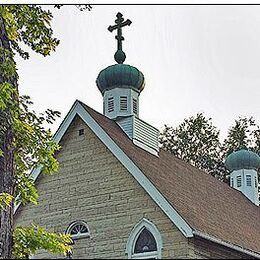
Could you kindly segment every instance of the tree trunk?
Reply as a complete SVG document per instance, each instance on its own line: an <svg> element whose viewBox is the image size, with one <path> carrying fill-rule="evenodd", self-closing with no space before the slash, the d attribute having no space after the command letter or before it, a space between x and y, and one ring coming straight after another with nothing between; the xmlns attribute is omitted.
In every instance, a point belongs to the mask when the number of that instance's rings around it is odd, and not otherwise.
<svg viewBox="0 0 260 260"><path fill-rule="evenodd" d="M4 110L0 110L0 148L3 152L3 156L0 157L0 193L4 192L14 196L14 187L15 183L14 172L14 156L13 139L12 120L11 116L10 111L8 107ZM11 206L6 209L0 211L0 259L10 259L12 250L13 242L12 236L13 232L13 211L14 205L12 202ZM3 18L2 18L0 14L0 47L10 51L11 49L9 40L6 32ZM17 88L17 79L6 79L0 70L0 84L4 82L8 82L12 84ZM0 56L0 62L4 62L4 56Z"/></svg>

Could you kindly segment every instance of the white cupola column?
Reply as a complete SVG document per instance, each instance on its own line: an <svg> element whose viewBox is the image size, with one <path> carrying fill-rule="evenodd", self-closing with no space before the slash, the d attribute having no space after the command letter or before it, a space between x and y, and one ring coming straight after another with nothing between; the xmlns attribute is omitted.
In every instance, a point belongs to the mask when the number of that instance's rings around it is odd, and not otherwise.
<svg viewBox="0 0 260 260"><path fill-rule="evenodd" d="M112 119L116 119L124 117L126 117L134 115L138 117L139 117L139 93L136 91L130 88L116 88L109 90L105 91L103 98L103 114L109 118Z"/></svg>

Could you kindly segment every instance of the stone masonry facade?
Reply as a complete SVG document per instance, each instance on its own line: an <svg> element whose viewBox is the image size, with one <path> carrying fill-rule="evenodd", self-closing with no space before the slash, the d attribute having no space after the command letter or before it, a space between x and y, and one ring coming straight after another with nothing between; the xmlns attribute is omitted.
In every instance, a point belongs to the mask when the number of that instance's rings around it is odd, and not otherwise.
<svg viewBox="0 0 260 260"><path fill-rule="evenodd" d="M50 176L41 175L37 180L37 186L39 193L39 206L30 205L20 208L15 217L15 225L27 225L34 223L47 228L49 231L64 232L71 223L77 220L83 220L89 225L90 237L76 240L73 249L73 259L100 258L120 259L127 258L126 249L127 240L134 226L144 218L155 224L161 235L163 244L162 255L163 259L182 258L242 258L246 256L232 250L201 239L187 239L182 234L131 175L79 117L76 117L61 140L60 144L62 148L57 155L59 163L59 172ZM39 252L34 258L49 258L54 257L44 252ZM79 135L79 129L84 129L84 135ZM55 256L55 258L64 258L64 256Z"/></svg>

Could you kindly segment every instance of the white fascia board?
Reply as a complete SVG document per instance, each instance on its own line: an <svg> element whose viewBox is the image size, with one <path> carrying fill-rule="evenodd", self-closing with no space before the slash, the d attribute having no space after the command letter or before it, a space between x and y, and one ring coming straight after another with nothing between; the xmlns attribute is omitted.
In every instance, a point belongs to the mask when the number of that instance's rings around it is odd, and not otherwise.
<svg viewBox="0 0 260 260"><path fill-rule="evenodd" d="M234 244L226 242L217 238L213 237L209 235L198 231L194 231L193 234L200 237L218 244L220 244L227 247L240 252L254 257L258 259L260 259L260 254L256 252L246 249Z"/></svg>

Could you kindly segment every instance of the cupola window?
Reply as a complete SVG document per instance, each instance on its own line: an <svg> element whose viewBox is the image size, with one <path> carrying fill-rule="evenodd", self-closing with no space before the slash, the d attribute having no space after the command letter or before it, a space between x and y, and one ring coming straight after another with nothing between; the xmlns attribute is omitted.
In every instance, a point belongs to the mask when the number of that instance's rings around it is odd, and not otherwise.
<svg viewBox="0 0 260 260"><path fill-rule="evenodd" d="M67 229L66 234L70 234L72 239L76 239L85 238L90 236L89 231L89 229L87 225L84 221L76 221L71 224L70 225Z"/></svg>
<svg viewBox="0 0 260 260"><path fill-rule="evenodd" d="M252 184L251 175L246 175L246 185L248 186L252 186Z"/></svg>
<svg viewBox="0 0 260 260"><path fill-rule="evenodd" d="M255 188L257 188L257 177L255 177Z"/></svg>
<svg viewBox="0 0 260 260"><path fill-rule="evenodd" d="M231 187L234 187L234 181L232 177L231 180Z"/></svg>
<svg viewBox="0 0 260 260"><path fill-rule="evenodd" d="M120 99L120 111L127 111L127 97L125 96L121 96Z"/></svg>
<svg viewBox="0 0 260 260"><path fill-rule="evenodd" d="M113 97L109 97L108 100L108 112L113 112L114 110L114 98Z"/></svg>
<svg viewBox="0 0 260 260"><path fill-rule="evenodd" d="M237 187L241 187L242 185L242 180L240 175L238 176L237 177Z"/></svg>
<svg viewBox="0 0 260 260"><path fill-rule="evenodd" d="M133 113L136 114L137 114L137 100L135 99L133 99Z"/></svg>

